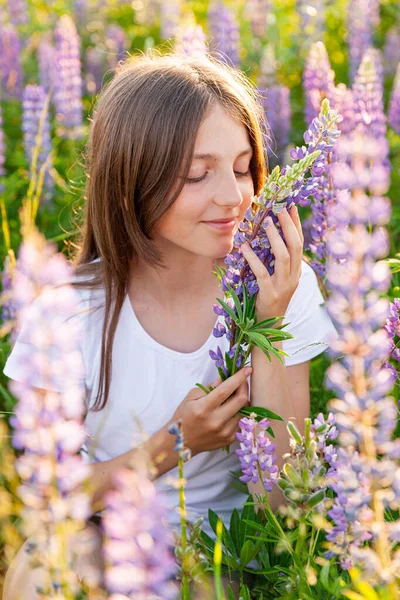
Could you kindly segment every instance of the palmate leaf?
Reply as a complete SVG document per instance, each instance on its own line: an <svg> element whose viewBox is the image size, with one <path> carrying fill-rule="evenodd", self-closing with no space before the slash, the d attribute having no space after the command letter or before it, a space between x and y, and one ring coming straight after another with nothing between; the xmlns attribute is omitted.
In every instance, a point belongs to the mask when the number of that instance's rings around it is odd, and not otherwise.
<svg viewBox="0 0 400 600"><path fill-rule="evenodd" d="M265 418L267 418L271 420L275 420L283 422L285 420L277 414L263 407L253 406L248 407L243 407L239 412L246 416L250 416L250 414L255 413L256 416L255 419L257 422Z"/></svg>
<svg viewBox="0 0 400 600"><path fill-rule="evenodd" d="M272 362L270 355L271 353L279 359L284 365L284 360L281 356L290 356L282 350L274 348L267 338L263 335L253 331L249 331L251 332L246 332L246 335L252 344L260 348L264 353L267 357L270 362Z"/></svg>
<svg viewBox="0 0 400 600"><path fill-rule="evenodd" d="M230 315L236 324L238 319L237 315L235 315L234 311L230 308L228 304L222 300L218 298L217 299L217 300L227 313Z"/></svg>

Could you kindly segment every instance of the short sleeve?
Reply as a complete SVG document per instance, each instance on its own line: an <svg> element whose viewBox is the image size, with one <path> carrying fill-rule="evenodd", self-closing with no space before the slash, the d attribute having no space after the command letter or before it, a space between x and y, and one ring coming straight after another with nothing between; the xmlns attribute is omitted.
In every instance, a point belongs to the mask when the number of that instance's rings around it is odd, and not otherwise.
<svg viewBox="0 0 400 600"><path fill-rule="evenodd" d="M298 286L292 297L283 322L288 324L285 330L293 335L293 339L285 340L282 345L283 349L289 356L285 358L286 367L305 362L327 350L331 340L337 338L338 334L328 313L318 283L316 275L311 267L303 259L302 264L302 272Z"/></svg>
<svg viewBox="0 0 400 600"><path fill-rule="evenodd" d="M29 382L30 386L57 392L64 392L66 379L70 373L79 386L85 386L84 365L82 347L80 342L81 328L81 321L78 315L78 306L76 302L79 296L74 295L74 300L59 307L59 312L55 313L54 288L43 291L25 310L22 325L2 372L9 378L19 382ZM43 326L37 327L38 319Z"/></svg>

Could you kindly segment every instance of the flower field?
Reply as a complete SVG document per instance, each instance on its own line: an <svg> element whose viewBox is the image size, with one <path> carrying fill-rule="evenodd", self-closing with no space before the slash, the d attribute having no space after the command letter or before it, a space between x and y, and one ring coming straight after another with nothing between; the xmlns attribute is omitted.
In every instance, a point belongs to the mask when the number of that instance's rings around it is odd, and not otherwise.
<svg viewBox="0 0 400 600"><path fill-rule="evenodd" d="M400 6L397 0L94 0L0 0L0 201L1 215L0 464L0 588L5 600L47 598L72 600L175 599L400 600L400 250ZM311 416L302 424L286 423L290 447L281 469L277 464L274 424L283 418L268 409L247 406L240 411L235 485L246 494L248 482L261 484L264 492L232 511L229 527L211 507L207 517L214 535L204 532L202 519L188 519L185 502L185 470L192 457L179 419L168 428L177 458L178 478L174 481L180 525L173 531L167 524L168 509L154 482L154 466L145 452L132 467L115 469L112 488L105 493L100 541L86 536L85 523L96 510L91 505L90 466L81 452L85 439L84 369L77 346L84 333L79 323L65 318L78 309L79 296L71 281L84 218L86 185L86 145L96 97L128 56L152 52L206 60L208 56L244 73L252 82L266 119L262 137L270 171L235 233L234 245L217 274L226 298L213 305L218 318L213 337L229 341L229 351L209 351L223 382L247 364L251 350L258 346L269 358L284 359L273 343L293 337L274 319L256 320L255 302L259 288L245 248L250 246L272 275L276 264L268 237L272 221L283 236L278 217L283 209L297 208L303 226L305 259L317 275L319 286L338 335L326 350L310 361ZM29 569L36 574L18 587L8 569L23 547ZM24 344L13 366L22 373L17 380L7 378L2 370L21 331ZM281 489L281 508L271 509L270 493ZM216 388L197 385L207 395ZM50 315L62 317L51 327Z"/></svg>

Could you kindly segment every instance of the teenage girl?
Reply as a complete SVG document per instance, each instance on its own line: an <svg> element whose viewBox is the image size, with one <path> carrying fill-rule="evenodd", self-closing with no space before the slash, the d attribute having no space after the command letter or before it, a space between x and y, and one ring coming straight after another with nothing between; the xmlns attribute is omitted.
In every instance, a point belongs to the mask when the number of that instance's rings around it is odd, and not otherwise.
<svg viewBox="0 0 400 600"><path fill-rule="evenodd" d="M91 125L87 154L87 183L83 234L74 263L77 278L73 281L82 298L82 311L74 317L82 320L84 336L79 344L85 369L87 443L81 448L84 459L92 464L93 518L87 527L100 538L99 522L103 495L112 486L112 472L149 452L157 467L156 482L169 508L169 524L179 530L178 493L170 481L177 478L177 454L173 449L175 438L167 432L169 423L182 418L185 444L193 453L185 468L188 520L204 517L203 529L213 537L206 515L210 507L228 524L233 508L240 509L248 494L233 485L232 471L241 470L235 452L240 408L249 404L269 408L286 419L294 418L300 430L310 411L309 360L324 350L334 329L326 311L314 272L302 258L303 236L297 208L278 214L287 245L272 222L267 230L276 261L272 276L249 247L242 250L260 285L255 308L259 320L283 315L293 339L276 345L288 353L283 365L274 357L271 363L257 347L251 352L251 364L222 383L208 351L229 348L226 338L215 338L211 332L217 321L212 304L224 296L214 272L232 249L234 234L254 196L260 192L266 177L266 160L263 142L264 112L252 83L241 73L210 58L199 59L153 52L128 59L100 94ZM4 600L34 598L33 587L41 575L30 570L23 546L7 573ZM18 381L20 344L24 343L23 327L3 372ZM285 423L274 423L279 466L289 446ZM83 576L86 567L101 563L100 550L78 565L78 575ZM277 488L269 496L274 509L284 500ZM218 385L206 396L195 383ZM260 484L247 484L249 493L263 493ZM53 390L62 391L62 382L54 381ZM37 388L45 388L38 373ZM230 454L221 449L230 443ZM143 430L149 437L143 442Z"/></svg>

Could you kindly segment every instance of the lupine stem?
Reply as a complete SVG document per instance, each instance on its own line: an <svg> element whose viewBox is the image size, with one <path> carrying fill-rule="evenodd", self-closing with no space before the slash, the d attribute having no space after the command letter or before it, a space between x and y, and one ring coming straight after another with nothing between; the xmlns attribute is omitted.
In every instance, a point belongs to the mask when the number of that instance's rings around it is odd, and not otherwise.
<svg viewBox="0 0 400 600"><path fill-rule="evenodd" d="M184 463L183 458L179 455L178 463L179 471L179 495L180 517L181 529L182 551L182 600L189 600L190 596L190 579L186 571L186 567L185 563L186 559L187 537L187 527L186 518L185 497L184 472Z"/></svg>

